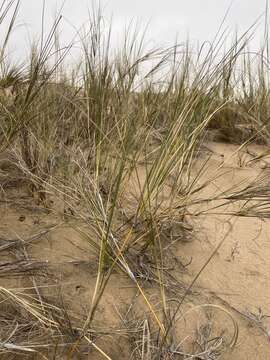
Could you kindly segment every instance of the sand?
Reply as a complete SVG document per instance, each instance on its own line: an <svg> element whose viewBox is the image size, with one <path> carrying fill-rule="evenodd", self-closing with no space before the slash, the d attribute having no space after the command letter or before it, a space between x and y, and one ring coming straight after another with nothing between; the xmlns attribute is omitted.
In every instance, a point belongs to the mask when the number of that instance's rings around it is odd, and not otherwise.
<svg viewBox="0 0 270 360"><path fill-rule="evenodd" d="M193 229L188 242L176 241L170 248L172 256L168 272L175 277L175 287L168 290L168 300L181 299L185 290L225 236L222 244L193 286L178 315L175 330L176 343L181 343L181 351L190 352L194 347L194 340L199 329L208 340L223 333L228 344L233 334L231 315L239 326L239 336L235 347L214 358L236 360L264 360L270 358L270 290L269 282L270 272L270 220L256 217L243 217L230 215L239 205L212 209L213 202L190 207L190 213L202 213L197 216L187 216L187 220ZM46 274L36 274L34 279L37 284L42 285L41 294L49 300L58 299L61 294L74 324L80 323L87 315L87 310L93 294L97 270L97 254L93 253L87 242L61 217L39 209L24 191L16 185L8 189L0 204L0 237L7 239L27 239L36 234L40 234L30 245L25 245L27 256L37 261L46 263ZM97 312L94 324L100 332L96 343L113 359L131 359L136 339L127 329L132 327L132 321L137 324L151 318L148 310L134 283L122 271L116 270L111 277ZM207 170L200 181L205 181L216 174L220 176L199 194L202 199L227 191L232 184L240 187L256 178L261 173L266 174L270 169L270 157L255 158L268 151L264 146L252 145L243 148L239 153L237 146L223 143L208 142L202 151L197 166L211 155L207 163ZM25 276L7 276L3 273L0 279L0 285L9 288L20 288L33 287L33 277ZM157 310L160 299L158 288L154 281L144 282L145 291ZM100 359L105 358L94 349L86 349L73 359ZM2 251L1 261L18 261L20 256L16 251ZM46 234L42 234L45 229L49 230ZM35 289L30 290L35 294Z"/></svg>

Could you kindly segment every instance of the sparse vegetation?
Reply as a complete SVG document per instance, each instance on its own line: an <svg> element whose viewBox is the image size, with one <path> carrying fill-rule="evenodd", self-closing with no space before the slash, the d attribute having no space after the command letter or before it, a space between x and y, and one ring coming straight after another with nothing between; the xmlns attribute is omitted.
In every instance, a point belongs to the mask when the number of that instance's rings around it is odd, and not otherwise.
<svg viewBox="0 0 270 360"><path fill-rule="evenodd" d="M20 1L9 0L0 5L0 26L8 15L11 19L0 53L0 184L1 188L0 207L1 214L9 214L0 230L0 345L1 359L139 359L143 360L166 359L219 359L233 353L239 334L238 321L252 321L234 306L212 293L196 288L197 281L213 258L217 255L240 217L269 219L269 184L267 168L270 124L269 67L268 36L266 31L263 48L255 55L248 50L254 26L241 35L222 53L226 39L220 31L210 46L203 45L196 54L190 44L173 46L166 49L148 49L144 47L144 37L126 32L121 49L112 51L110 41L111 28L104 23L100 10L94 12L85 35L81 35L82 57L74 72L65 72L64 63L73 44L60 50L57 39L60 17L55 21L48 36L31 48L29 61L16 67L6 54L8 41L16 20ZM208 215L220 217L229 227L194 273L188 269L196 259L186 259L180 256L196 237L199 228L198 219ZM235 155L238 168L244 169L253 164L260 164L252 180L246 176L240 181L219 185L219 181L227 174L230 161ZM225 158L223 154L215 163L215 167L209 164L214 151L209 148L209 141L227 142L234 150ZM235 240L226 261L232 263L242 251L239 242ZM262 316L256 321L265 336L267 332ZM259 144L263 150L255 155L248 147Z"/></svg>

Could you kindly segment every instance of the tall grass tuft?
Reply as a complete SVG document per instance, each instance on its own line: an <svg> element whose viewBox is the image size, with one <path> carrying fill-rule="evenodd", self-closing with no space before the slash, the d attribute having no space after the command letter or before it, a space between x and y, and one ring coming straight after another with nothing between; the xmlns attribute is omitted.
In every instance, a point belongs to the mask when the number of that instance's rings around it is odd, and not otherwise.
<svg viewBox="0 0 270 360"><path fill-rule="evenodd" d="M75 328L58 308L34 298L25 299L24 295L2 288L0 295L15 302L47 329L51 329L53 340L60 341L56 333L63 335L69 334L72 339L68 355L70 360L81 343L94 347L104 358L110 358L94 341L96 319L101 300L114 273L124 274L140 294L149 317L143 321L141 359L165 359L167 355L176 358L180 353L170 352L175 341L173 331L175 315L171 314L168 298L171 291L164 265L170 244L185 238L189 230L186 219L190 206L208 201L223 200L222 206L239 201L247 201L246 207L231 215L252 216L257 212L268 218L268 186L254 184L208 199L201 199L198 194L208 184L199 182L205 170L205 162L194 175L194 170L203 143L208 135L218 131L219 139L243 144L252 140L268 144L269 126L268 26L261 51L254 56L249 50L249 41L252 37L254 25L241 36L237 36L229 47L221 53L226 41L220 32L208 49L204 43L196 54L190 43L174 45L165 49L149 49L145 43L145 33L139 36L136 29L125 32L123 42L117 50L111 47L112 24L106 27L101 11L97 9L89 21L89 27L80 36L82 56L71 75L63 68L64 60L72 46L60 49L58 27L62 17L57 18L47 36L38 44L33 45L28 60L20 67L7 62L5 54L10 35L19 9L19 1L3 1L0 10L0 26L7 14L11 11L11 20L2 48L0 60L1 79L0 108L0 153L5 155L9 150L16 155L16 164L38 204L46 207L67 225L72 226L86 243L89 252L97 255L95 284L86 307L87 314ZM152 303L145 287L149 282L150 267L152 280L157 286L161 306ZM24 353L35 351L32 343L25 347L21 345L8 349ZM234 329L233 347L237 337L237 327L233 321ZM155 330L155 343L153 347L150 328ZM250 205L250 199L258 202Z"/></svg>

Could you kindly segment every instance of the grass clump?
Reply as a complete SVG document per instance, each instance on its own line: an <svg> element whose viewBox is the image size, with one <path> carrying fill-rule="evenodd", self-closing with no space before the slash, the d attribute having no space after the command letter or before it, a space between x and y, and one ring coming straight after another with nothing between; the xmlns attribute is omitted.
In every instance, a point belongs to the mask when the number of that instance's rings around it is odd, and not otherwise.
<svg viewBox="0 0 270 360"><path fill-rule="evenodd" d="M70 299L60 280L52 275L53 266L67 266L89 265L90 260L60 261L56 264L35 260L30 254L35 251L34 241L43 239L47 233L30 241L4 239L0 249L7 258L2 275L24 279L27 284L23 289L11 290L4 286L0 288L1 304L0 317L6 337L1 336L1 351L8 359L14 356L32 358L85 358L95 350L103 358L112 359L103 340L115 335L130 340L129 358L140 359L194 358L203 359L221 358L223 352L233 348L237 342L238 330L235 320L223 307L211 306L228 314L233 324L233 340L227 344L222 342L222 334L209 344L200 330L194 353L185 353L176 334L178 315L192 291L192 286L222 244L223 239L189 287L173 275L176 267L185 273L186 268L176 258L173 262L173 246L192 238L193 230L187 219L201 214L206 210L192 211L194 205L214 204L208 211L234 204L245 202L240 211L229 212L233 216L268 216L268 188L261 175L258 181L238 189L231 188L207 200L200 195L213 179L201 182L207 168L207 161L200 162L200 154L206 138L213 136L226 141L244 144L252 141L268 144L269 121L268 116L269 84L266 66L269 58L266 44L256 58L255 66L248 48L253 27L236 39L220 59L220 50L225 39L219 34L208 50L203 45L197 55L189 44L172 46L166 49L148 49L144 47L144 38L126 33L121 48L114 52L111 48L111 28L103 29L103 19L98 9L90 20L87 35L80 34L82 57L73 73L65 72L63 64L72 44L63 50L56 46L60 18L55 21L46 39L32 48L28 61L20 67L9 64L4 54L19 7L19 1L4 1L0 9L0 24L11 11L11 21L1 51L0 108L0 156L16 169L16 176L24 181L8 189L6 180L1 182L3 201L8 201L12 191L23 192L24 196L18 206L46 213L50 221L57 221L57 226L75 233L79 237L77 248L83 243L88 257L94 256L92 273L86 278L91 281L89 294L84 298L82 315ZM141 300L139 313L133 301L125 315L119 313L120 325L112 327L100 324L99 315L114 276L126 278ZM2 167L0 171L6 177L10 176L10 167ZM171 307L172 294L180 299L177 306ZM59 289L59 296L51 296L56 285ZM5 316L2 308L6 303L9 310ZM243 64L240 76L237 71L239 64Z"/></svg>

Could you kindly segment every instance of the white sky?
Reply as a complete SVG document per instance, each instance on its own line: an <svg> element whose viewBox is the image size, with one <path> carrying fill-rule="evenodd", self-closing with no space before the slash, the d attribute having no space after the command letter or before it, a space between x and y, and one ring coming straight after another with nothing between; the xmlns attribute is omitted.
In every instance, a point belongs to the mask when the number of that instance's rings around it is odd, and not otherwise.
<svg viewBox="0 0 270 360"><path fill-rule="evenodd" d="M188 35L192 41L203 41L212 39L219 27L226 12L231 7L224 26L231 28L232 32L237 28L240 33L246 30L265 10L265 0L212 0L107 0L101 2L105 17L109 20L111 15L113 16L113 36L114 42L123 31L125 24L129 24L131 20L137 20L142 26L148 24L147 39L154 41L157 45L166 45L173 44L177 35L179 41L184 41ZM28 33L31 38L38 38L41 28L42 0L21 0L21 5L17 22L17 27L12 39L12 48L18 53L23 54L29 45ZM69 42L75 34L74 28L78 29L89 19L88 11L93 5L94 1L88 0L66 0L62 11L63 17L61 28L61 38L63 42ZM46 0L45 26L49 27L54 17L56 10L60 8L63 1L55 0ZM263 35L263 25L257 31L256 43L260 44L258 39Z"/></svg>

